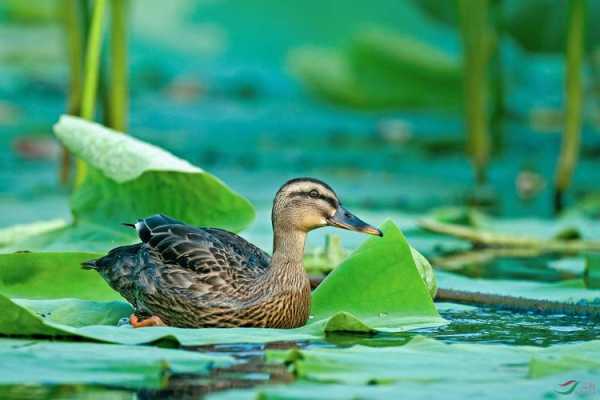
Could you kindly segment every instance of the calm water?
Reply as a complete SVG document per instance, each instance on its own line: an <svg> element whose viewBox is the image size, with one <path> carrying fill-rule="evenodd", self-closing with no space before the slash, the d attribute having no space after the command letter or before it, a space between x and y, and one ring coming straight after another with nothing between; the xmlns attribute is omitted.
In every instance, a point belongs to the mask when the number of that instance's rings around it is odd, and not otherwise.
<svg viewBox="0 0 600 400"><path fill-rule="evenodd" d="M159 390L142 389L137 391L115 387L100 387L81 385L35 386L14 385L0 386L0 398L10 400L59 398L63 399L129 399L133 397L137 399L197 399L211 392L237 388L250 388L258 385L291 383L296 378L282 365L267 365L264 361L264 351L268 349L310 348L319 347L333 348L360 345L383 347L388 346L402 346L416 335L422 335L451 343L468 343L548 346L556 344L600 339L600 325L586 317L577 317L561 315L542 315L534 313L515 313L507 311L450 304L440 304L440 312L450 323L445 326L398 334L356 335L337 334L327 337L325 341L311 342L286 342L257 345L217 345L189 348L185 350L226 354L234 356L244 362L231 368L214 370L207 376L175 375L166 377L166 386Z"/></svg>

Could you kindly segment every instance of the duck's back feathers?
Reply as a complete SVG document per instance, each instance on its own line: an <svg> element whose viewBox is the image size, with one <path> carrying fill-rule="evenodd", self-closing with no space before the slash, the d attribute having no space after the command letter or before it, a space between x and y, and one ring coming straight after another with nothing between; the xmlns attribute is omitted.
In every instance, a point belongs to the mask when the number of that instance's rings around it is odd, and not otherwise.
<svg viewBox="0 0 600 400"><path fill-rule="evenodd" d="M270 266L271 258L268 254L239 236L233 233L218 228L198 228L190 226L172 218L158 214L138 221L135 226L141 240L151 248L168 264L175 264L195 271L199 273L206 273L213 269L238 269L240 273L259 273Z"/></svg>

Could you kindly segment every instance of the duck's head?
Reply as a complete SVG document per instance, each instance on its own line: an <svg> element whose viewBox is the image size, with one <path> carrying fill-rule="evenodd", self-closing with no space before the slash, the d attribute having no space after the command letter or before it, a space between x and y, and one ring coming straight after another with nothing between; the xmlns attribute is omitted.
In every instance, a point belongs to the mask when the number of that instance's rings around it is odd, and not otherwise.
<svg viewBox="0 0 600 400"><path fill-rule="evenodd" d="M273 205L272 220L274 227L278 225L305 232L321 227L330 226L380 236L384 236L381 231L358 218L342 206L341 202L332 188L322 181L312 178L296 178L285 183L276 194Z"/></svg>

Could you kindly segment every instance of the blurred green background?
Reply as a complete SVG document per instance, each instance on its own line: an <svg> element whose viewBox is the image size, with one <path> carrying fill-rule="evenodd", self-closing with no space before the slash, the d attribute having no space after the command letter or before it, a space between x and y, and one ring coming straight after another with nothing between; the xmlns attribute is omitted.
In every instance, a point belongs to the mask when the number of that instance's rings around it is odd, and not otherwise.
<svg viewBox="0 0 600 400"><path fill-rule="evenodd" d="M273 193L289 177L309 175L324 179L334 187L347 204L378 224L386 216L416 215L441 206L477 206L496 216L553 218L557 213L556 178L569 100L566 89L569 31L572 49L583 48L578 69L576 50L572 55L575 90L580 78L581 106L571 110L573 131L582 133L572 180L566 183L558 205L561 213L579 213L594 220L600 213L600 26L600 1L506 0L485 1L381 0L342 2L309 0L301 3L274 1L177 0L169 1L125 1L126 42L119 45L127 50L128 96L125 103L127 132L165 148L220 177L258 207L258 218L248 235L267 249L270 243L270 207ZM60 114L67 112L70 86L68 9L76 2L80 16L84 2L48 0L29 1L9 0L0 3L0 174L0 227L69 215L68 200L69 184L60 184L61 150L50 129ZM106 8L96 120L109 123L111 52L110 6Z"/></svg>
<svg viewBox="0 0 600 400"><path fill-rule="evenodd" d="M166 364L154 365L160 390L138 382L136 398L195 398L212 391L268 383L290 383L290 397L375 395L389 389L429 396L439 391L461 399L465 394L554 398L561 382L580 380L583 387L597 377L597 363L589 351L597 343L568 343L597 340L600 269L600 32L600 0L372 0L368 1L86 0L5 0L0 3L0 243L3 250L2 295L40 298L96 295L90 285L100 277L80 271L80 262L100 251L135 240L133 232L119 225L145 210L175 212L184 220L242 229L254 215L247 202L200 173L162 179L161 172L122 184L101 175L100 170L128 176L123 161L136 145L99 155L100 149L114 148L121 136L68 128L88 122L62 119L62 138L91 162L87 180L81 182L83 168L61 146L51 128L64 113L93 120L162 147L215 175L256 206L256 220L240 234L267 251L271 250L271 206L274 193L286 179L311 175L329 182L349 209L376 226L391 218L415 248L431 260L437 281L436 307L449 324L404 334L328 335L321 340L275 343L272 348L299 347L298 361L310 359L310 349L330 349L341 355L351 345L390 346L391 369L370 357L353 365L375 374L368 386L320 384L311 387L289 364L265 368L260 362L270 345L217 345L186 350L229 354L244 362L239 369L218 369L206 377L165 373ZM51 347L33 346L29 337L24 345L4 338L8 364L16 353L30 354L32 362L0 384L1 398L132 398L131 387L98 387L98 367L76 343L57 344L67 371L58 381L69 385L30 386L24 382L57 383ZM354 233L326 228L310 233L304 265L314 279L328 273L365 238ZM553 361L540 369L562 374L535 381L527 366L532 346L548 346ZM407 359L393 352L420 334L434 340ZM447 367L472 352L481 375ZM381 379L381 369L400 371L402 386ZM63 317L90 317L85 308L63 311ZM6 312L2 332L14 334L14 319ZM420 255L418 269L432 281L430 265ZM80 385L73 385L84 366L93 367ZM140 168L155 151L147 151L137 161ZM325 374L336 364L314 363ZM518 361L507 363L506 353L519 354ZM452 293L467 295L466 307ZM144 345L139 362L153 350ZM366 285L376 299L380 287ZM129 377L129 365L117 369ZM457 344L450 353L443 343ZM390 241L385 250L397 253Z"/></svg>

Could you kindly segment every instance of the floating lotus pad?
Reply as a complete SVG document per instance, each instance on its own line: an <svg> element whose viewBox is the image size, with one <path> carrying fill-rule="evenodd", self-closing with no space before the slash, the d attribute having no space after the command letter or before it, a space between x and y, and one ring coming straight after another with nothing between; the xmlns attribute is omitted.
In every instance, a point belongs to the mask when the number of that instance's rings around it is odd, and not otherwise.
<svg viewBox="0 0 600 400"><path fill-rule="evenodd" d="M354 398L385 399L396 398L429 399L441 393L445 399L485 398L490 399L540 399L557 398L559 391L566 394L575 384L587 385L588 396L595 394L595 385L588 384L597 382L600 372L600 341L559 345L549 348L487 344L449 344L433 339L417 336L404 345L395 347L374 347L356 346L349 348L317 348L267 351L267 359L273 363L287 363L299 380L292 385L230 391L209 396L211 400L255 399L321 399L325 400ZM576 396L586 392L576 392Z"/></svg>
<svg viewBox="0 0 600 400"><path fill-rule="evenodd" d="M121 345L86 343L69 343L6 339L0 339L0 366L2 370L0 377L0 385L15 384L71 384L110 385L131 388L160 388L167 373L207 374L212 368L225 368L237 363L231 356L213 354L209 355L196 352L153 347L125 346Z"/></svg>
<svg viewBox="0 0 600 400"><path fill-rule="evenodd" d="M114 321L129 315L131 308L124 302L105 302L74 300L18 300L0 296L0 302L4 311L0 316L0 334L11 335L74 336L98 341L127 344L153 343L162 340L172 340L184 345L197 345L219 343L260 343L276 341L298 341L322 338L326 332L341 331L373 332L377 331L398 332L418 328L439 325L445 323L436 310L428 291L415 266L410 249L403 235L392 222L386 222L382 227L384 238L374 237L370 238L334 271L313 294L312 318L305 327L289 330L279 329L244 328L224 329L214 328L190 329L159 327L135 329L115 326ZM87 326L66 312L70 307L75 314L84 313ZM103 289L103 280L98 276L98 287Z"/></svg>

